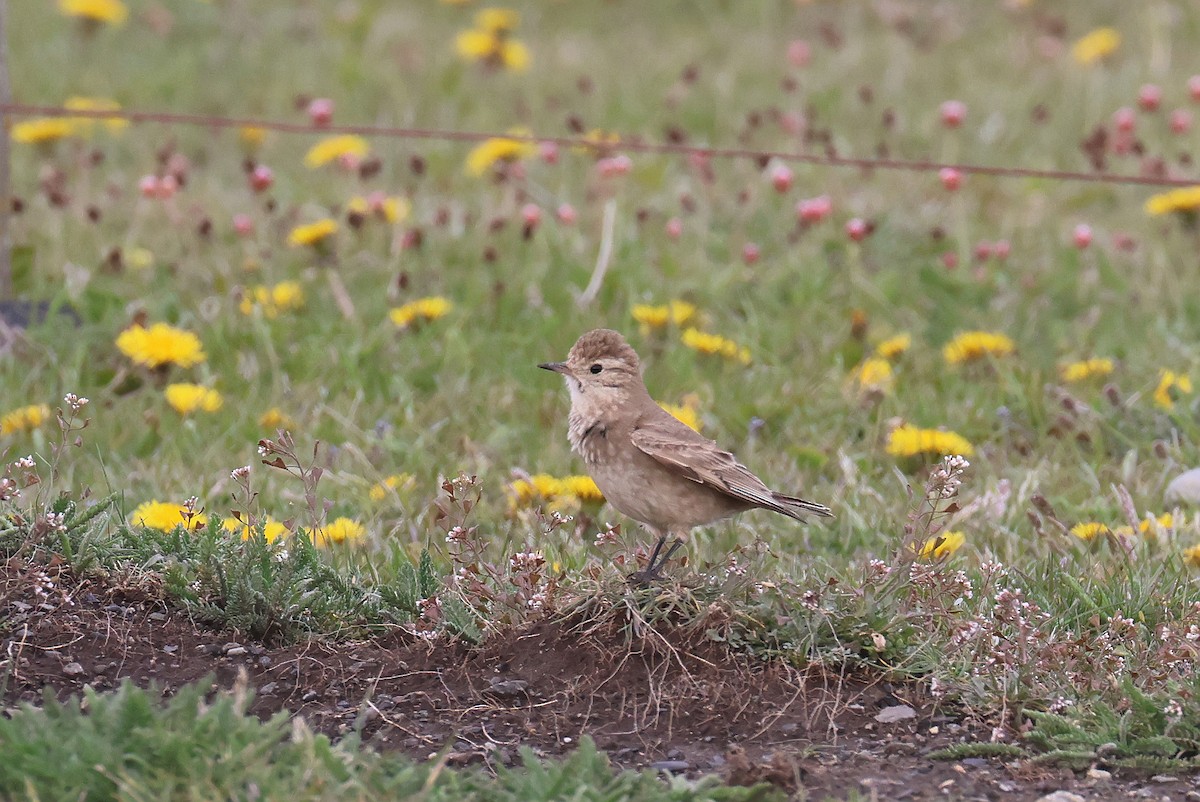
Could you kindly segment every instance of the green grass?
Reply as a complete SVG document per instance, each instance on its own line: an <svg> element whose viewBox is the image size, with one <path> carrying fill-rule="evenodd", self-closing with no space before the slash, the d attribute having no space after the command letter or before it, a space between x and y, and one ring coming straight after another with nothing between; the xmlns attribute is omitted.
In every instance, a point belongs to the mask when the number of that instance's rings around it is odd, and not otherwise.
<svg viewBox="0 0 1200 802"><path fill-rule="evenodd" d="M765 800L779 797L767 787L741 788L723 787L710 779L694 782L678 779L664 784L651 772L617 772L587 738L569 758L545 763L526 750L518 767L498 769L495 777L478 770L449 770L441 760L418 765L405 758L378 754L360 747L355 735L334 743L281 713L264 722L247 713L251 695L243 688L206 698L206 682L185 687L164 703L151 692L127 683L111 694L87 693L83 699L60 703L50 697L40 709L28 706L0 720L0 743L7 757L0 769L0 791L6 799L171 800L217 800L263 798L292 798L310 800L373 800L396 799L505 801L573 799L603 802L634 799L679 802Z"/></svg>
<svg viewBox="0 0 1200 802"><path fill-rule="evenodd" d="M1195 619L1196 580L1184 552L1200 540L1195 514L1178 509L1166 534L1082 543L1033 507L1041 495L1066 529L1080 521L1128 524L1119 489L1129 492L1137 519L1165 512L1165 484L1200 460L1199 395L1184 393L1168 411L1151 400L1161 369L1198 375L1195 226L1142 212L1150 187L970 176L951 194L932 175L795 165L795 187L780 196L752 160L714 160L711 183L683 157L635 155L630 176L600 180L589 155L563 148L557 166L530 159L523 177L500 182L464 175L465 143L373 139L383 169L372 179L301 165L314 136L271 134L255 157L274 171L273 210L247 187L237 132L149 124L46 151L14 145L18 297L71 304L82 323L36 325L0 359L0 411L87 395L89 427L60 438L53 423L0 437L10 459L32 452L43 482L0 511L0 538L9 551L40 542L87 568L133 565L175 573L180 602L266 637L294 638L417 618L406 600L421 552L430 552L439 582L462 566L444 542L452 525L472 527L486 600L459 584L438 591L456 607L458 635L529 617L529 593L506 568L514 552L543 551L561 594L547 609L578 604L593 568L612 591L611 552L590 545L615 510L582 508L568 525L510 505L506 488L519 473L579 473L565 438L567 395L536 363L561 358L579 333L599 324L624 330L643 357L651 394L670 403L695 394L706 434L731 448L774 487L832 505L836 519L806 527L759 512L697 534L691 549L704 603L723 597L739 625L719 635L739 648L795 660L856 661L927 680L987 712L1112 703L1127 677L1164 705L1188 666L1170 662ZM333 97L338 122L500 132L521 124L546 137L595 128L658 142L677 129L692 143L820 153L825 146L784 130L779 115L802 117L840 153L1087 170L1080 142L1152 81L1164 90L1163 111L1138 114L1136 134L1148 157L1187 177L1200 133L1170 134L1167 111L1187 106L1200 13L1186 4L1095 2L1058 10L964 1L894 19L865 4L521 3L518 35L534 57L527 74L491 73L458 60L452 43L476 7L383 1L289 3L180 1L135 7L128 25L85 36L46 3L12 4L12 83L20 101L56 105L72 94L111 96L127 107L304 120L298 98ZM218 534L160 536L124 525L137 503L195 497L213 515L266 514L299 530L342 515L364 523L367 535L352 545L273 562L266 544L224 542ZM954 516L938 518L967 539L944 565L914 569L906 548L931 532L922 520L906 535L931 463L888 456L886 434L898 420L957 431L977 447ZM197 333L208 361L161 377L131 365L113 343L138 312ZM751 348L749 367L686 350L674 330L641 333L629 314L635 302L693 301L705 326ZM864 401L848 374L880 338L911 332L891 393ZM258 416L273 406L287 413L306 481L260 464ZM961 368L945 365L940 348L957 330L1003 331L1017 343L1015 355ZM274 318L242 315L237 301L248 286L297 279L307 305ZM371 220L357 233L345 223L348 198L378 190L411 200L412 217L393 227ZM221 411L183 419L162 398L167 380L208 383L225 396ZM136 183L172 152L187 158L187 185L171 203L140 199ZM329 215L342 221L332 262L285 245L289 227ZM612 268L594 304L576 308L600 246L602 207L616 202ZM1123 44L1109 61L1085 68L1071 60L1070 42L1100 24L1117 28ZM454 303L448 317L403 333L388 322L388 309L429 294ZM1094 355L1117 360L1112 377L1063 387L1058 365ZM825 193L834 200L831 220L797 230L795 201ZM478 475L478 505L447 501L444 479ZM150 267L105 267L112 248L150 250ZM391 474L412 473L413 485L372 503L368 488ZM59 534L43 515L62 493L80 502ZM954 97L970 108L962 129L944 130L937 107ZM1008 260L973 261L976 243L1010 241ZM59 170L68 204L52 206L38 182ZM543 223L528 241L521 236L521 205L539 204ZM331 293L331 271L348 287L355 314L343 318ZM842 226L857 215L877 226L861 245L849 241ZM812 63L789 68L788 41L809 39ZM1109 153L1109 170L1137 174L1143 159ZM564 201L579 210L575 226L554 222L553 210ZM232 214L251 215L256 234L237 238ZM1070 240L1080 222L1097 234L1082 252ZM401 233L419 228L422 247L400 248ZM743 244L759 245L761 261L743 264ZM752 572L725 575L731 552ZM229 472L252 464L248 491ZM642 538L626 520L620 550ZM853 311L865 313L866 335L852 334ZM663 231L672 216L683 220L678 241ZM81 521L97 497L115 502ZM991 663L993 634L1008 657Z"/></svg>

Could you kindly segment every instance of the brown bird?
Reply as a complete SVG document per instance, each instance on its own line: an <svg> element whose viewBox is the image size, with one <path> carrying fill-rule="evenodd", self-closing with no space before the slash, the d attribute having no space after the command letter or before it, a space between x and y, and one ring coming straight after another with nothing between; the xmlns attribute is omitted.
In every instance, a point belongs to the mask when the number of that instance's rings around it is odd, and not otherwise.
<svg viewBox="0 0 1200 802"><path fill-rule="evenodd" d="M642 523L659 538L646 569L629 577L642 583L655 580L690 529L754 508L768 509L802 521L806 513L829 517L832 511L823 505L775 492L732 455L672 416L652 399L641 377L639 356L618 331L598 329L583 334L571 349L566 362L544 363L538 367L563 374L571 399L568 434L573 450L580 454L599 489L618 511ZM677 540L660 560L661 549L671 534Z"/></svg>

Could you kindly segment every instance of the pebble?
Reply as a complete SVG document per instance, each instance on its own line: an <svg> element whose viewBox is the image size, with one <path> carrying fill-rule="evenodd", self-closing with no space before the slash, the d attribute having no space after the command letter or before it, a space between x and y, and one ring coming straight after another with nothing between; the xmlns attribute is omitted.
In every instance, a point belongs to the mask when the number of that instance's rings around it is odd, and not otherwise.
<svg viewBox="0 0 1200 802"><path fill-rule="evenodd" d="M895 705L884 708L878 712L874 718L878 723L892 723L915 718L917 713L913 708L907 705Z"/></svg>
<svg viewBox="0 0 1200 802"><path fill-rule="evenodd" d="M239 656L247 654L247 649L242 646L235 646L235 647L227 649L225 653L228 656Z"/></svg>
<svg viewBox="0 0 1200 802"><path fill-rule="evenodd" d="M1111 772L1102 769L1094 768L1090 768L1087 772L1087 777L1096 780L1108 780L1112 777Z"/></svg>
<svg viewBox="0 0 1200 802"><path fill-rule="evenodd" d="M316 691L310 690L304 694L301 701L306 703L315 700L319 695Z"/></svg>
<svg viewBox="0 0 1200 802"><path fill-rule="evenodd" d="M86 672L79 662L72 661L63 666L63 674L67 676L78 676Z"/></svg>
<svg viewBox="0 0 1200 802"><path fill-rule="evenodd" d="M663 761L657 761L650 764L650 768L655 771L676 772L680 772L687 771L690 767L689 762L684 760L665 760Z"/></svg>
<svg viewBox="0 0 1200 802"><path fill-rule="evenodd" d="M228 654L231 650L236 649L242 649L241 653L245 653L245 649L239 643L233 642L227 642L221 649L222 652Z"/></svg>
<svg viewBox="0 0 1200 802"><path fill-rule="evenodd" d="M170 644L163 646L163 652L168 654L172 654L178 651L178 645Z"/></svg>
<svg viewBox="0 0 1200 802"><path fill-rule="evenodd" d="M149 619L160 622L166 621L168 617L165 613L159 612L153 612L148 615Z"/></svg>
<svg viewBox="0 0 1200 802"><path fill-rule="evenodd" d="M1084 797L1064 790L1060 790L1040 797L1036 802L1085 802Z"/></svg>
<svg viewBox="0 0 1200 802"><path fill-rule="evenodd" d="M264 685L259 689L259 693L263 695L269 695L273 694L277 687L277 683L273 682L269 682Z"/></svg>

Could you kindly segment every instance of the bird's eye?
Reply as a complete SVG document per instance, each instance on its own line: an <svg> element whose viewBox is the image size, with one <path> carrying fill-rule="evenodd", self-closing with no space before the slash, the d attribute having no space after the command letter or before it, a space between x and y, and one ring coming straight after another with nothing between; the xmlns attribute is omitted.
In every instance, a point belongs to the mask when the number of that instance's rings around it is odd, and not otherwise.
<svg viewBox="0 0 1200 802"><path fill-rule="evenodd" d="M590 372L593 374L597 374L602 373L603 367L600 363L596 363L590 366Z"/></svg>

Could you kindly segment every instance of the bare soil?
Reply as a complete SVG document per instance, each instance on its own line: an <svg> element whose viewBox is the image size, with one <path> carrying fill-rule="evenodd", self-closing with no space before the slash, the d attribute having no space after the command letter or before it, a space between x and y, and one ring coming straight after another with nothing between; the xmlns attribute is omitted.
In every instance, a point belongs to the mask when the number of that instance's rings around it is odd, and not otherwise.
<svg viewBox="0 0 1200 802"><path fill-rule="evenodd" d="M1033 800L1062 789L1086 799L1200 800L1197 778L1095 777L995 760L931 761L924 755L957 742L987 738L987 725L962 719L960 711L936 704L916 687L889 683L884 678L759 662L728 652L722 645L682 632L633 634L630 626L546 619L526 629L494 635L480 648L443 640L428 642L402 629L364 642L312 642L275 648L200 625L165 601L152 585L74 577L61 566L32 566L15 559L0 565L0 652L9 656L3 699L6 710L21 702L39 703L46 688L65 699L87 686L111 690L127 677L144 686L154 683L166 693L211 675L216 686L229 687L243 671L257 694L252 710L263 717L285 710L335 738L359 726L373 746L427 759L447 750L451 764L512 764L523 745L546 757L566 753L587 735L619 766L696 774L717 773L732 782L772 781L805 799L844 799L852 793L878 800ZM910 707L913 717L886 724L875 719L884 709Z"/></svg>

